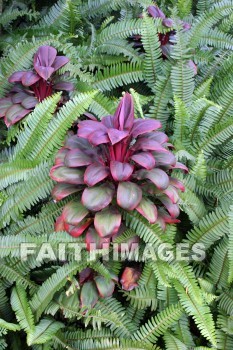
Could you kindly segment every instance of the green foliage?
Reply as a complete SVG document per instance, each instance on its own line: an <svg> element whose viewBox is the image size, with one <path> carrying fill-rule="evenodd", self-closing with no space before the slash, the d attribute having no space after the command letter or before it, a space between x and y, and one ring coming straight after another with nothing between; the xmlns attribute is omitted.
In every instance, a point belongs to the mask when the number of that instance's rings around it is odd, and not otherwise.
<svg viewBox="0 0 233 350"><path fill-rule="evenodd" d="M233 306L233 218L232 213L233 169L233 107L232 0L215 1L163 0L156 2L168 18L173 18L173 28L165 27L160 18L150 18L146 9L155 2L147 0L60 0L56 2L16 1L4 1L0 22L1 37L0 42L0 97L5 97L12 87L7 78L16 71L31 69L33 56L40 45L53 45L61 55L69 56L70 62L58 71L74 83L74 91L67 93L61 106L59 92L42 101L19 123L7 130L1 120L0 146L0 349L59 350L63 349L168 350L198 350L214 348L228 350L233 348L232 314ZM99 119L114 112L123 91L130 91L135 99L135 113L138 118L147 117L159 120L175 147L174 152L178 161L187 164L189 174L172 173L185 184L185 192L180 195L180 224L167 226L164 232L158 224L151 224L138 213L121 210L126 229L114 242L121 243L137 235L140 240L139 251L123 261L113 261L114 250L111 245L108 261L98 251L96 260L89 260L89 253L84 250L81 261L76 259L74 248L69 248L62 260L57 258L60 244L84 243L83 237L73 238L66 231L54 232L54 223L71 196L54 204L50 193L54 185L48 174L57 151L63 146L67 133L76 132L77 122L86 118L86 111ZM84 311L80 304L79 272L89 266L99 274L110 280L112 271L119 276L119 280L111 297L99 299L93 308ZM21 244L31 244L37 247L48 243L55 255L53 260L38 260L34 254L22 256ZM120 279L125 266L135 267L142 272L137 287L130 291L122 290ZM176 259L179 243L189 247L186 261ZM161 38L167 38L171 33L168 54L162 56ZM183 30L181 19L191 24L191 30ZM197 65L197 76L191 67L190 59ZM203 247L205 256L203 261L200 256Z"/></svg>

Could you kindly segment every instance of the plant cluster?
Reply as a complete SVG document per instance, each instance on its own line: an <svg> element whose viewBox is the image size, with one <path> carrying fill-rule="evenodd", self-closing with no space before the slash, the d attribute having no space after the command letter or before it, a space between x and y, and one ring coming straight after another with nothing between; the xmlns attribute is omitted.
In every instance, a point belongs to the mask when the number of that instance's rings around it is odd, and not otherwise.
<svg viewBox="0 0 233 350"><path fill-rule="evenodd" d="M16 123L30 113L37 104L53 94L54 90L71 91L73 90L73 85L71 82L61 81L54 73L69 62L68 58L64 56L57 56L57 51L55 48L48 46L41 46L35 54L33 63L34 71L15 71L8 79L9 83L15 83L13 87L10 91L7 97L0 99L1 108L0 117L4 117L4 121L7 126L8 127ZM65 102L63 97L59 103Z"/></svg>
<svg viewBox="0 0 233 350"><path fill-rule="evenodd" d="M233 303L233 218L232 214L233 148L233 104L232 91L233 71L232 34L233 0L212 1L194 0L160 0L156 2L145 0L59 0L55 3L7 0L0 9L1 52L0 65L0 265L0 349L60 350L65 349L176 350L233 349L232 317Z"/></svg>
<svg viewBox="0 0 233 350"><path fill-rule="evenodd" d="M179 198L178 190L185 191L182 182L170 176L168 172L177 168L188 170L184 165L176 161L175 156L169 150L170 145L166 134L156 130L162 125L159 121L152 119L135 119L132 95L126 93L122 99L114 115L103 117L101 121L93 120L85 120L78 123L78 134L67 137L65 144L58 152L55 159L55 165L50 172L51 178L59 183L52 190L53 198L57 201L77 192L80 198L67 203L57 221L57 230L65 230L74 237L79 237L93 222L96 231L101 238L105 238L105 242L110 241L110 237L118 233L122 221L122 217L119 208L129 211L136 210L152 224L160 222L164 229L167 223L178 223L179 208L178 204Z"/></svg>

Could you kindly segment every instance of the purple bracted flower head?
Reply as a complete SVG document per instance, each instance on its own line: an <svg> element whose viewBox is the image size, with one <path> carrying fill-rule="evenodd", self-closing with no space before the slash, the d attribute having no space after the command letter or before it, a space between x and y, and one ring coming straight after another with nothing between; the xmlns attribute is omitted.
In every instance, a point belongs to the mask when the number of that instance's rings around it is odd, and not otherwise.
<svg viewBox="0 0 233 350"><path fill-rule="evenodd" d="M8 81L15 84L9 93L7 97L0 99L0 117L4 118L5 123L8 127L16 123L30 113L35 106L44 99L54 93L54 90L69 91L73 91L73 84L69 82L61 80L61 78L55 74L57 70L68 63L69 59L65 56L57 56L57 51L55 48L48 46L41 46L38 50L34 57L34 70L26 71L19 71L15 72L9 77ZM61 105L65 101L64 96L62 96L60 103Z"/></svg>
<svg viewBox="0 0 233 350"><path fill-rule="evenodd" d="M122 99L114 115L103 117L101 121L93 120L86 120L78 123L78 134L67 138L64 146L58 153L55 160L55 166L51 169L50 177L58 183L54 188L52 194L55 200L60 200L71 194L77 193L81 199L76 199L66 204L61 215L56 224L56 229L60 230L64 229L73 236L79 236L85 231L87 227L93 224L96 232L88 233L90 240L97 234L101 239L110 238L118 232L122 222L122 218L119 208L129 211L136 210L152 224L158 222L164 227L166 223L176 223L179 212L178 202L179 198L178 190L184 191L184 186L180 181L170 176L172 170L178 168L187 171L186 167L177 161L174 155L169 149L168 137L162 132L157 130L162 126L158 120L150 119L135 119L133 100L130 94L126 93ZM100 245L104 241L99 241Z"/></svg>

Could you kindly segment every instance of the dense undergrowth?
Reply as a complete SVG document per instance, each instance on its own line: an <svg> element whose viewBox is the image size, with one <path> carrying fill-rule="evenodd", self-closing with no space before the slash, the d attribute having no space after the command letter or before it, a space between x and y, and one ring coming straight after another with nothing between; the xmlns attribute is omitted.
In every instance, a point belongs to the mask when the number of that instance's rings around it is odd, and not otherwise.
<svg viewBox="0 0 233 350"><path fill-rule="evenodd" d="M4 1L0 21L0 163L0 294L0 349L31 349L36 350L69 349L169 350L214 349L231 350L233 346L233 219L232 211L233 177L233 53L233 1L193 0L160 0L156 4L148 0L59 0L58 2ZM124 259L116 259L116 252L121 253L113 244L139 244L139 250ZM98 250L108 243L108 257L92 250L89 243L97 243ZM83 244L82 258L78 260L72 247L76 243ZM134 118L140 127L135 131L127 118ZM38 253L24 255L26 246ZM114 121L102 117L114 115ZM50 255L46 260L42 253ZM64 254L61 250L69 246Z"/></svg>

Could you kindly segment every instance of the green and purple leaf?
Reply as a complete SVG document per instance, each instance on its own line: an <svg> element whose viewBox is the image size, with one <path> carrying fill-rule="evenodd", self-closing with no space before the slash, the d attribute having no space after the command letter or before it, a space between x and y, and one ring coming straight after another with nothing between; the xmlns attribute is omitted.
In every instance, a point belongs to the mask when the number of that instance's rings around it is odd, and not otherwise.
<svg viewBox="0 0 233 350"><path fill-rule="evenodd" d="M58 182L72 184L78 184L76 185L84 184L84 170L79 169L75 169L62 166L58 165L56 165L50 169L50 177L54 180Z"/></svg>
<svg viewBox="0 0 233 350"><path fill-rule="evenodd" d="M142 191L140 187L136 184L131 182L122 182L118 184L117 195L117 201L118 205L124 209L128 210L132 210L136 208L139 204L142 198Z"/></svg>
<svg viewBox="0 0 233 350"><path fill-rule="evenodd" d="M126 267L123 272L120 282L122 285L122 289L129 291L133 290L134 288L138 286L137 280L138 281L141 275L141 272L133 268L127 267Z"/></svg>
<svg viewBox="0 0 233 350"><path fill-rule="evenodd" d="M39 80L42 78L37 74L31 71L30 71L23 73L22 80L21 78L22 85L26 86L30 86L34 84Z"/></svg>
<svg viewBox="0 0 233 350"><path fill-rule="evenodd" d="M185 191L185 187L183 183L179 180L175 178L171 177L170 178L170 185L174 186L175 187L183 192Z"/></svg>
<svg viewBox="0 0 233 350"><path fill-rule="evenodd" d="M152 6L149 6L147 10L148 10L148 12L152 17L157 18L165 19L166 18L164 12L163 14L162 10L159 9L158 6L150 5Z"/></svg>
<svg viewBox="0 0 233 350"><path fill-rule="evenodd" d="M115 288L115 284L112 280L108 280L102 276L96 276L94 279L99 294L101 298L106 298L112 296L113 293Z"/></svg>
<svg viewBox="0 0 233 350"><path fill-rule="evenodd" d="M69 62L69 58L65 56L57 56L52 64L52 66L54 69L54 71L56 71L61 68L61 67L65 65Z"/></svg>
<svg viewBox="0 0 233 350"><path fill-rule="evenodd" d="M55 165L64 165L64 163L65 157L68 152L68 149L67 149L63 147L57 152L55 159Z"/></svg>
<svg viewBox="0 0 233 350"><path fill-rule="evenodd" d="M162 196L159 198L160 200L168 211L172 218L176 218L178 217L180 212L179 207L177 204L172 203L172 202L168 197Z"/></svg>
<svg viewBox="0 0 233 350"><path fill-rule="evenodd" d="M121 141L129 135L130 134L126 131L122 131L117 129L112 128L108 130L108 136L110 140L112 145L113 145Z"/></svg>
<svg viewBox="0 0 233 350"><path fill-rule="evenodd" d="M155 130L159 128L161 128L162 125L160 121L152 119L136 119L133 124L132 133L133 138L139 137L138 136L149 132Z"/></svg>
<svg viewBox="0 0 233 350"><path fill-rule="evenodd" d="M56 232L61 231L66 231L63 218L61 217L63 216L58 216L60 217L57 217L54 227L54 228Z"/></svg>
<svg viewBox="0 0 233 350"><path fill-rule="evenodd" d="M109 176L109 168L101 164L97 163L93 163L87 167L85 172L84 175L84 182L89 186L93 186L98 183L104 179Z"/></svg>
<svg viewBox="0 0 233 350"><path fill-rule="evenodd" d="M113 235L117 233L121 224L121 215L118 210L112 207L111 208L107 208L95 214L94 223L95 228L98 234L102 237L108 237Z"/></svg>
<svg viewBox="0 0 233 350"><path fill-rule="evenodd" d="M81 304L81 308L85 307L89 308L93 308L97 302L99 297L98 292L98 291L94 282L92 281L87 281L89 282L85 282L82 288L80 296Z"/></svg>
<svg viewBox="0 0 233 350"><path fill-rule="evenodd" d="M88 139L89 136L94 132L99 131L99 132L101 131L103 135L106 135L107 139L107 143L109 140L107 134L108 129L100 122L91 120L87 120L79 122L78 127L78 136L82 138Z"/></svg>
<svg viewBox="0 0 233 350"><path fill-rule="evenodd" d="M24 108L28 109L32 109L33 108L39 103L38 99L32 96L28 96L22 100L21 104Z"/></svg>
<svg viewBox="0 0 233 350"><path fill-rule="evenodd" d="M10 97L6 97L8 98L1 98L0 101L0 118L4 117L6 113L7 110L13 105L12 101Z"/></svg>
<svg viewBox="0 0 233 350"><path fill-rule="evenodd" d="M152 224L156 222L158 214L157 209L157 208L154 203L149 200L145 198L142 198L141 202L139 204L136 208L137 211L142 215Z"/></svg>
<svg viewBox="0 0 233 350"><path fill-rule="evenodd" d="M141 152L132 156L131 159L136 163L146 169L149 170L153 169L155 166L155 160L153 156L150 152Z"/></svg>
<svg viewBox="0 0 233 350"><path fill-rule="evenodd" d="M141 138L139 138L136 142L131 149L134 151L142 150L143 151L154 151L167 153L168 151L158 142L152 139L148 139L145 137Z"/></svg>
<svg viewBox="0 0 233 350"><path fill-rule="evenodd" d="M165 171L162 170L158 168L154 168L154 169L147 171L149 170L140 170L135 173L135 177L139 180L146 179L148 179L156 185L158 189L163 190L165 190L169 185L169 178Z"/></svg>
<svg viewBox="0 0 233 350"><path fill-rule="evenodd" d="M89 251L97 249L103 249L109 247L110 243L110 238L106 237L100 237L94 227L89 227L89 228L86 233L85 237L85 241L88 252Z"/></svg>
<svg viewBox="0 0 233 350"><path fill-rule="evenodd" d="M22 102L25 98L30 97L26 92L22 91L18 92L13 95L12 95L11 99L14 104L17 104ZM38 104L38 101L37 102Z"/></svg>
<svg viewBox="0 0 233 350"><path fill-rule="evenodd" d="M89 210L94 211L98 211L103 209L108 206L111 202L113 198L114 194L115 191L113 186L109 184L103 184L103 185L90 188L85 188L84 192L83 190L82 201L83 205L87 207Z"/></svg>
<svg viewBox="0 0 233 350"><path fill-rule="evenodd" d="M72 201L65 205L65 206L62 212L62 217L65 222L69 224L74 226L79 224L89 213L89 212L86 207L81 204L81 202L77 201Z"/></svg>
<svg viewBox="0 0 233 350"><path fill-rule="evenodd" d="M59 82L55 84L54 84L53 88L56 90L67 91L73 91L74 89L74 85L70 82L60 81L62 82Z"/></svg>
<svg viewBox="0 0 233 350"><path fill-rule="evenodd" d="M134 123L134 107L133 100L132 96L128 93L125 93L118 106L113 118L113 122L114 128L119 130L122 131L131 131L132 128Z"/></svg>
<svg viewBox="0 0 233 350"><path fill-rule="evenodd" d="M54 200L59 201L65 198L71 194L75 193L81 190L77 185L70 184L66 183L59 183L53 188L52 193L52 198L53 196Z"/></svg>
<svg viewBox="0 0 233 350"><path fill-rule="evenodd" d="M79 224L75 226L71 225L65 223L65 227L67 232L73 237L76 238L78 237L92 224L93 220L92 218L89 218L82 220Z"/></svg>
<svg viewBox="0 0 233 350"><path fill-rule="evenodd" d="M178 202L179 198L178 192L176 188L170 185L169 184L168 188L163 191L163 193L167 195L168 197L172 202L174 204Z"/></svg>
<svg viewBox="0 0 233 350"><path fill-rule="evenodd" d="M129 180L133 172L134 168L134 166L128 163L124 163L117 161L112 160L110 163L110 168L111 174L114 180L117 181L125 181Z"/></svg>
<svg viewBox="0 0 233 350"><path fill-rule="evenodd" d="M73 150L69 150L66 156L64 161L66 166L71 168L76 167L82 167L88 165L92 163L92 158L87 154L83 151L79 149L71 149Z"/></svg>
<svg viewBox="0 0 233 350"><path fill-rule="evenodd" d="M8 79L8 82L11 83L21 82L23 75L27 72L25 71L16 71L18 72L14 72Z"/></svg>
<svg viewBox="0 0 233 350"><path fill-rule="evenodd" d="M8 127L16 123L32 111L29 110L24 108L18 104L15 104L8 108L5 114L5 118L4 119L5 123L7 126Z"/></svg>

